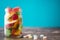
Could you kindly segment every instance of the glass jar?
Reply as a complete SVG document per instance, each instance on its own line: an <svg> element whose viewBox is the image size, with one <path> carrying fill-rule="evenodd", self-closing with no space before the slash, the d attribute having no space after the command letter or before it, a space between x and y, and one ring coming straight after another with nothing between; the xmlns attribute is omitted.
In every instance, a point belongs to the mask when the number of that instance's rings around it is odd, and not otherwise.
<svg viewBox="0 0 60 40"><path fill-rule="evenodd" d="M5 10L4 23L4 35L8 37L17 37L21 35L22 35L22 20L21 9L18 7L14 8L10 8L8 6Z"/></svg>

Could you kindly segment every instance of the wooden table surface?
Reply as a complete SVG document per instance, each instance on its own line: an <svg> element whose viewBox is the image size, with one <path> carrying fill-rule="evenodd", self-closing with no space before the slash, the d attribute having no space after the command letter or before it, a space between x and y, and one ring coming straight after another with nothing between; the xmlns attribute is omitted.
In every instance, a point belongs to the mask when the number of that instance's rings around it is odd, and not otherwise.
<svg viewBox="0 0 60 40"><path fill-rule="evenodd" d="M38 40L41 40L40 39L39 35L44 34L46 37L47 35L47 40L60 40L60 29L58 28L23 28L23 33L24 35L29 34L35 35L34 34L38 35L38 39L39 38ZM24 38L8 38L4 37L3 31L4 32L3 28L0 28L0 40L32 40L34 39Z"/></svg>

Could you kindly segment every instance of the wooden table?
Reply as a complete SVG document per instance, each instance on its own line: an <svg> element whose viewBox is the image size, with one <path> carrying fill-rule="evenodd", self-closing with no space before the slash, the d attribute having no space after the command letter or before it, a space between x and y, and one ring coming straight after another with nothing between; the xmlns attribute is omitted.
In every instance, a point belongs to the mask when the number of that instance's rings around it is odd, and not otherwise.
<svg viewBox="0 0 60 40"><path fill-rule="evenodd" d="M58 28L23 28L23 33L24 35L29 34L35 35L34 34L38 35L39 39L37 40L41 40L40 39L39 35L44 34L46 37L47 35L47 40L60 40L60 29ZM24 38L8 38L4 37L3 31L4 32L3 28L0 28L0 40L32 40L34 39Z"/></svg>

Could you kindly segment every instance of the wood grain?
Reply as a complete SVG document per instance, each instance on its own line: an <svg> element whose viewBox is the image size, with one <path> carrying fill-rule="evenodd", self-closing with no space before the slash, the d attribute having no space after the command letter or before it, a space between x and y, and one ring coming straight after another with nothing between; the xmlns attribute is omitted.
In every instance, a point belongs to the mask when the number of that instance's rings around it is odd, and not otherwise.
<svg viewBox="0 0 60 40"><path fill-rule="evenodd" d="M47 40L60 40L60 29L58 28L23 28L23 35L30 34L34 35L34 34L38 35L39 39L37 40L41 40L40 39L39 35L44 34L46 37L47 35ZM3 28L0 28L0 40L32 40L34 39L24 38L8 38L4 37L4 33L2 32L4 32Z"/></svg>

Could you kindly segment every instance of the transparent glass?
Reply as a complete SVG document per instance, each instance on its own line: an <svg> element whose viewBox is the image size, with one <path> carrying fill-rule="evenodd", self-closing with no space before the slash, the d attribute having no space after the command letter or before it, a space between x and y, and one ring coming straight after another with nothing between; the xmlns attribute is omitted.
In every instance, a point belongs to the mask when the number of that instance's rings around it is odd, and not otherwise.
<svg viewBox="0 0 60 40"><path fill-rule="evenodd" d="M4 35L8 37L16 37L22 35L22 20L21 9L19 7L13 8L7 8L9 7L5 8L5 12L4 21Z"/></svg>

